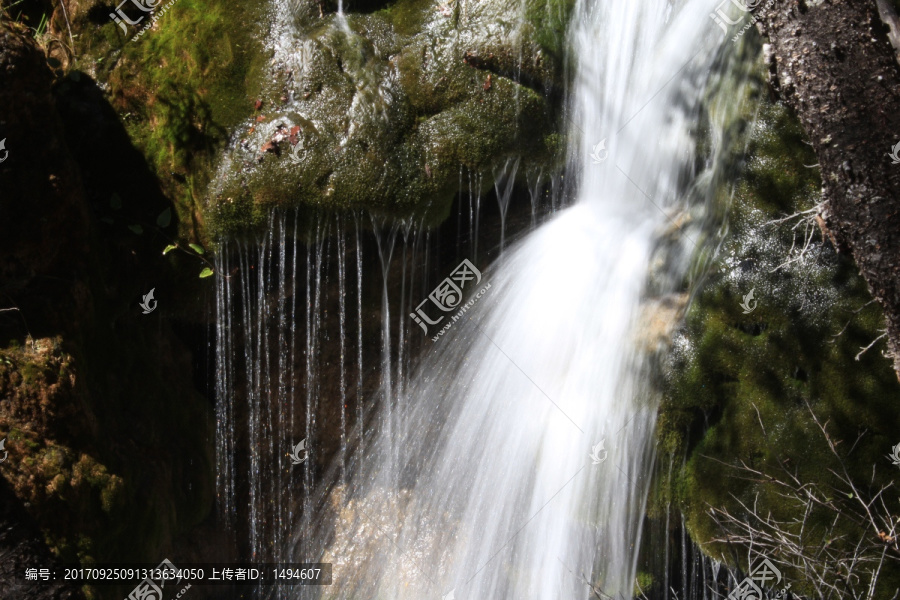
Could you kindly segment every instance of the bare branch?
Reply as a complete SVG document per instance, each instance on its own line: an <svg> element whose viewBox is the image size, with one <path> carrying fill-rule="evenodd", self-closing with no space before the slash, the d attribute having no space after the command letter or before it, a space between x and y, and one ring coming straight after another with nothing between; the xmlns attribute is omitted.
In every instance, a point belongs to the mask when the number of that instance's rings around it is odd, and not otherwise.
<svg viewBox="0 0 900 600"><path fill-rule="evenodd" d="M787 460L777 459L781 474L769 472L764 466L752 467L742 460L729 464L711 457L706 458L727 466L734 472L728 476L736 479L770 486L788 507L788 518L782 520L771 513L761 513L758 491L752 502L730 495L740 510L734 514L724 507L709 507L708 513L721 533L709 542L724 544L731 548L746 548L751 565L757 557L764 556L778 566L801 576L805 587L817 598L823 600L874 600L885 562L899 560L898 531L900 520L888 507L885 492L893 483L876 490L861 490L849 473L842 453L837 450L842 441L833 439L828 431L829 421L820 421L807 401L807 407L836 464L829 470L835 480L824 484L802 481L795 467L789 469ZM868 431L862 431L846 454L851 454ZM757 409L757 417L763 435L768 438L761 414ZM830 520L823 522L823 517L830 514ZM898 589L891 600L900 596ZM792 595L799 597L796 588Z"/></svg>
<svg viewBox="0 0 900 600"><path fill-rule="evenodd" d="M873 340L867 347L861 348L861 352L856 355L855 358L856 361L859 361L861 356L870 349L880 340L888 335L886 331Z"/></svg>

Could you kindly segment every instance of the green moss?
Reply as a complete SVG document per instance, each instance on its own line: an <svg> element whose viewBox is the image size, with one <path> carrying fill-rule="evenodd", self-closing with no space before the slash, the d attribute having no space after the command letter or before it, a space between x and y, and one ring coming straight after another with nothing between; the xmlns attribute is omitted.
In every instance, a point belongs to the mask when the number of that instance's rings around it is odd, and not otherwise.
<svg viewBox="0 0 900 600"><path fill-rule="evenodd" d="M813 207L819 200L820 181L815 158L794 117L786 109L761 97L759 117L748 144L746 171L737 183L728 216L729 234L697 290L670 364L658 424L659 451L686 465L658 487L651 512L660 515L666 502L673 501L683 511L689 532L707 554L736 566L733 557L747 554L719 541L724 533L710 515L711 506L750 521L748 506L781 522L813 553L829 543L836 550L847 550L860 539L878 547L876 532L839 514L855 501L838 493L843 462L857 487L870 496L893 481L895 470L886 459L900 425L896 407L900 394L892 364L881 355L883 341L857 359L860 350L878 337L885 324L854 264L823 240L814 221L773 221ZM800 531L805 509L767 476L787 478L787 474L834 499L836 509L815 507ZM900 580L900 572L892 565L884 570L882 585L892 590ZM831 451L812 415L827 426L829 438L837 444L839 459ZM740 305L752 289L758 304L749 315ZM806 590L801 572L786 573L795 589ZM737 469L742 463L767 475L748 478ZM891 515L900 512L897 497L886 499ZM730 189L719 190L720 202L727 202ZM806 253L799 254L809 234L812 238ZM825 533L836 522L833 534Z"/></svg>
<svg viewBox="0 0 900 600"><path fill-rule="evenodd" d="M530 0L526 6L526 21L534 28L530 36L560 67L565 57L565 46L568 26L575 4L575 0Z"/></svg>
<svg viewBox="0 0 900 600"><path fill-rule="evenodd" d="M266 3L261 0L235 3L222 1L174 0L153 28L137 38L124 42L121 31L112 20L100 27L88 21L76 21L81 61L73 65L95 73L97 78L108 85L109 97L121 116L133 141L146 157L157 175L167 196L173 199L185 236L203 237L202 214L197 203L210 179L217 155L227 138L227 132L252 113L255 99L254 90L259 89L266 61L260 41L264 34ZM173 177L171 173L187 173L185 177Z"/></svg>
<svg viewBox="0 0 900 600"><path fill-rule="evenodd" d="M432 8L434 4L429 0L398 0L380 12L380 14L386 17L400 35L408 36L416 33L420 31L426 17L426 11Z"/></svg>
<svg viewBox="0 0 900 600"><path fill-rule="evenodd" d="M507 48L490 39L464 47L490 62L476 69L462 61L463 49L455 44L454 28L464 26L457 17L444 14L432 2L402 1L369 15L352 15L349 34L332 16L324 26L305 30L310 37L307 67L299 90L304 100L288 109L267 114L265 122L300 127L301 144L296 151L299 164L292 161L294 148L283 140L278 153L261 153L268 139L248 130L246 146L231 154L231 168L217 190L207 215L217 236L244 231L247 226L259 227L264 214L274 207L303 207L342 210L365 209L388 216L424 218L429 225L446 215L458 186L460 168L490 173L512 156L544 167L555 164L561 154L560 138L554 135L557 120L553 106L543 94L502 74L518 72L518 50ZM498 6L478 6L465 18L465 26L476 30L504 14ZM520 71L533 71L543 77L547 73L527 62ZM537 46L528 46L529 57Z"/></svg>
<svg viewBox="0 0 900 600"><path fill-rule="evenodd" d="M212 504L212 450L208 446L210 421L201 398L185 399L185 390L191 390L191 382L161 375L167 361L144 349L159 346L139 328L124 334L131 342L126 351L102 328L92 328L78 344L75 356L66 352L59 341L37 340L37 349L1 349L0 390L9 401L0 412L0 431L8 431L8 450L16 459L0 464L0 470L45 533L47 545L64 561L101 562L154 560L173 537L187 531L206 516Z"/></svg>
<svg viewBox="0 0 900 600"><path fill-rule="evenodd" d="M645 595L652 589L655 583L655 580L652 574L644 572L638 572L638 573L635 579L635 585L632 594L635 597L641 597L642 594Z"/></svg>

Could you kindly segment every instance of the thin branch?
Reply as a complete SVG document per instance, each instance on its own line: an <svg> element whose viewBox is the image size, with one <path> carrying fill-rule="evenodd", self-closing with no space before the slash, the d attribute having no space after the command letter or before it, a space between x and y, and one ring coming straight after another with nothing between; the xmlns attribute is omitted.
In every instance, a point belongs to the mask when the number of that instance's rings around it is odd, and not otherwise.
<svg viewBox="0 0 900 600"><path fill-rule="evenodd" d="M61 0L60 3L61 8L62 8L67 27L69 37L70 41L70 47L73 57L75 56L75 52L74 41L67 12L65 5L65 0Z"/></svg>
<svg viewBox="0 0 900 600"><path fill-rule="evenodd" d="M853 321L855 317L851 317L844 326L841 331L834 335L830 341L830 343L834 343L837 338L844 333L849 326ZM852 312L853 315L857 315L863 310L877 300L873 299L868 302L858 309Z"/></svg>
<svg viewBox="0 0 900 600"><path fill-rule="evenodd" d="M900 555L897 532L900 521L888 508L885 492L893 483L884 486L874 492L862 493L850 475L843 455L837 449L842 440L833 440L828 432L828 421L821 422L807 401L807 407L836 462L835 467L828 469L837 483L821 485L802 481L796 471L788 468L786 460L777 460L783 475L773 474L750 466L741 459L738 464L728 464L710 457L706 458L736 471L734 478L773 486L776 494L798 508L784 521L771 514L760 514L759 491L750 503L733 494L729 495L740 509L740 517L725 508L709 506L708 513L720 532L709 542L724 544L730 549L747 548L750 565L756 556L765 556L775 564L799 574L815 598L822 600L874 600L883 567L888 559L896 561ZM833 515L829 523L821 523L823 515L817 516L823 510ZM863 431L847 453L852 453L867 432ZM758 410L759 425L765 436L766 428ZM858 527L858 535L846 526ZM900 594L899 589L892 600Z"/></svg>
<svg viewBox="0 0 900 600"><path fill-rule="evenodd" d="M886 330L884 333L873 340L867 347L861 348L861 352L859 352L855 357L855 361L859 361L861 356L875 345L878 341L887 336Z"/></svg>

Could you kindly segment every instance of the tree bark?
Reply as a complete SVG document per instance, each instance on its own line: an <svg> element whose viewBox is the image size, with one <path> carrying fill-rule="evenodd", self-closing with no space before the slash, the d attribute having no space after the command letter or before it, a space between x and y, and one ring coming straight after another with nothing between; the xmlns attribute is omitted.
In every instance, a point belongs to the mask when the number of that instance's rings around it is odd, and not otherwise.
<svg viewBox="0 0 900 600"><path fill-rule="evenodd" d="M900 139L900 69L889 37L890 31L880 17L876 0L775 0L771 7L758 7L758 25L769 40L768 55L771 84L782 100L798 114L818 158L823 181L822 221L840 250L851 252L874 298L882 305L886 317L889 354L900 379L900 203L900 164L893 164L889 154Z"/></svg>

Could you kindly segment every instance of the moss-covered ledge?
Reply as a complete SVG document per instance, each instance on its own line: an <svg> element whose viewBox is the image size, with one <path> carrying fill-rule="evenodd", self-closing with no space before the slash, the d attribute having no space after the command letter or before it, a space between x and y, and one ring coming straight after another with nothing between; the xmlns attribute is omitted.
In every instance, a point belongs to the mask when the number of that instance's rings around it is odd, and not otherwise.
<svg viewBox="0 0 900 600"><path fill-rule="evenodd" d="M511 7L501 1L439 3L428 0L400 0L370 14L306 15L274 54L272 74L259 94L258 112L234 136L211 190L206 213L217 236L263 225L271 207L301 206L311 208L364 209L394 217L418 216L433 224L442 221L459 186L461 169L490 173L510 158L522 159L524 166L555 167L561 156L559 105L563 71L559 55L572 2L531 0L524 6Z"/></svg>

